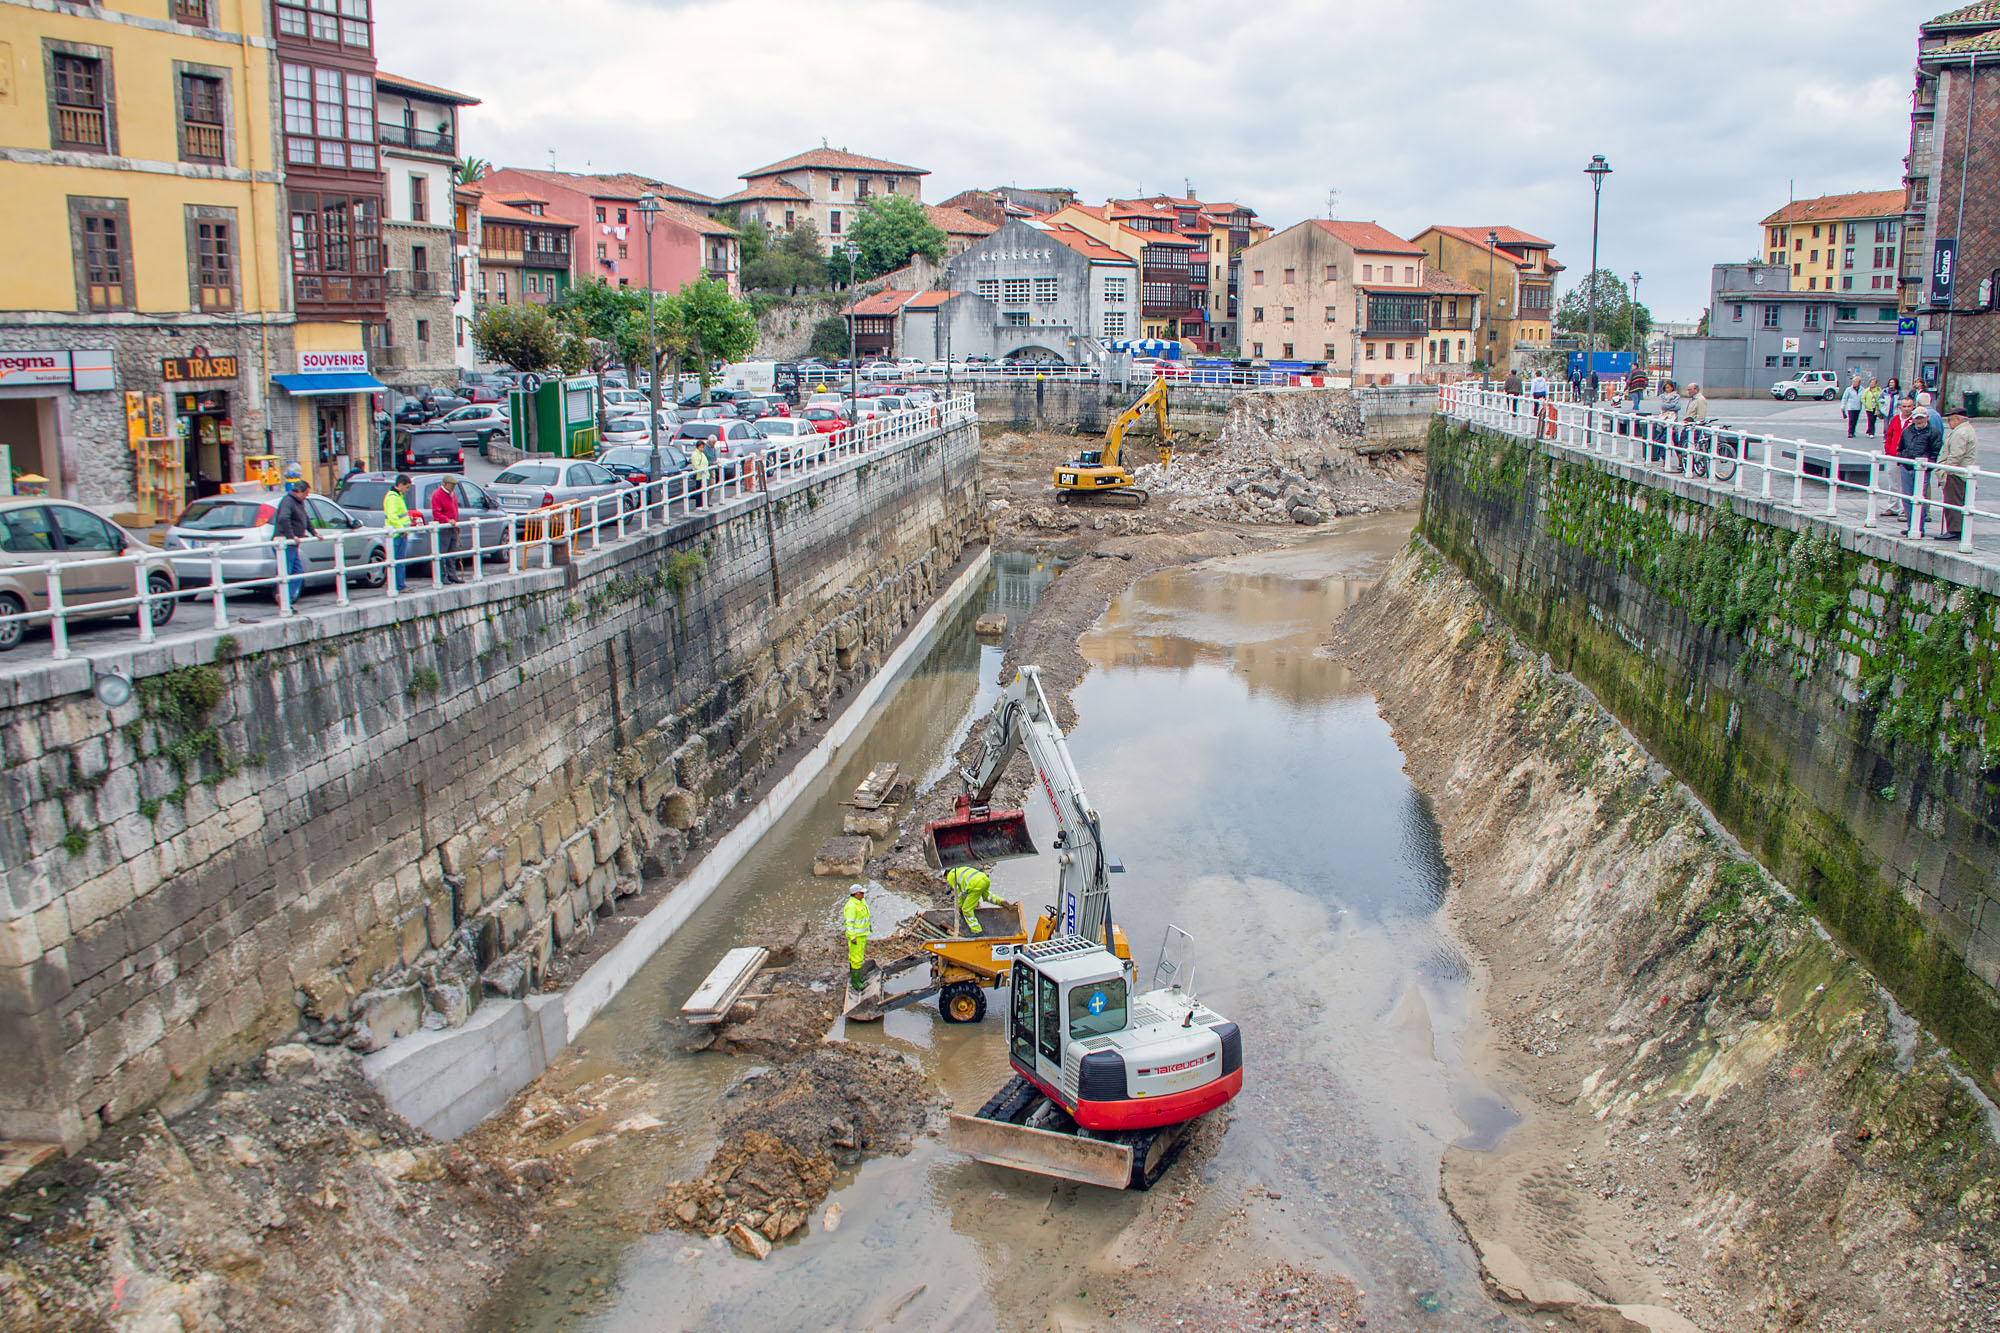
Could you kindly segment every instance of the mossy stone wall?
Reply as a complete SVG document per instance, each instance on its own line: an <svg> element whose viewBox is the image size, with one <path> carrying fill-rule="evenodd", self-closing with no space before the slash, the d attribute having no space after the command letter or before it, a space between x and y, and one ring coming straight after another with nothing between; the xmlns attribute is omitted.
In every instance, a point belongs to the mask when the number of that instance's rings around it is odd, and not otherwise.
<svg viewBox="0 0 2000 1333"><path fill-rule="evenodd" d="M2000 1075L2000 697L1993 688L2000 649L2000 579L1944 551L1910 549L1742 496L1716 496L1688 485L1662 485L1628 465L1575 461L1536 444L1433 419L1421 532L1480 588L1518 632L1579 678L1871 967L1903 1002L1951 1042L1990 1087Z"/></svg>

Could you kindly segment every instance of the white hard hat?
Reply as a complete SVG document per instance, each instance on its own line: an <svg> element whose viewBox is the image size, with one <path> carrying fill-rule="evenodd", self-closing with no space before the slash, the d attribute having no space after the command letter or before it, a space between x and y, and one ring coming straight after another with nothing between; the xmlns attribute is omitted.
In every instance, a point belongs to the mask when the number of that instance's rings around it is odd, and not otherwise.
<svg viewBox="0 0 2000 1333"><path fill-rule="evenodd" d="M866 893L866 887L861 884L857 883L850 886L849 891L850 895L860 895Z"/></svg>

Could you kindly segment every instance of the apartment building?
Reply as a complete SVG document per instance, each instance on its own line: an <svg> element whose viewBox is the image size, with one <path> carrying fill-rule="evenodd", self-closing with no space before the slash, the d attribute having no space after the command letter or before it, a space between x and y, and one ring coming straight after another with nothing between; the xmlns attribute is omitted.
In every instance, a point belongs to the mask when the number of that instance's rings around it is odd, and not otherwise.
<svg viewBox="0 0 2000 1333"><path fill-rule="evenodd" d="M383 236L386 266L386 313L376 357L376 375L397 387L446 386L455 382L459 368L454 324L458 274L455 169L461 139L457 117L462 108L478 105L478 98L380 71L376 74L376 118L387 187Z"/></svg>
<svg viewBox="0 0 2000 1333"><path fill-rule="evenodd" d="M734 228L669 200L661 193L666 184L631 173L588 174L508 167L491 170L481 181L487 198L503 201L516 192L543 203L546 215L577 224L571 281L601 280L613 286L646 289L649 244L654 291L672 293L705 276L723 282L733 295L739 293L740 247ZM649 232L640 211L641 200L650 194L659 201L659 211Z"/></svg>
<svg viewBox="0 0 2000 1333"><path fill-rule="evenodd" d="M1894 292L1878 290L1874 295L1804 290L1788 283L1789 263L1716 264L1712 271L1708 336L1676 338L1673 344L1674 375L1683 382L1699 382L1711 398L1756 397L1766 394L1772 384L1804 370L1832 369L1845 381L1850 374L1886 380L1895 372L1897 309Z"/></svg>
<svg viewBox="0 0 2000 1333"><path fill-rule="evenodd" d="M1427 265L1423 270L1424 290L1429 303L1425 349L1425 375L1440 379L1460 378L1470 373L1471 363L1480 356L1484 292L1480 288Z"/></svg>
<svg viewBox="0 0 2000 1333"><path fill-rule="evenodd" d="M1552 344L1555 276L1565 267L1552 258L1553 243L1513 227L1434 225L1411 239L1425 253L1432 268L1478 290L1481 322L1473 342L1473 360L1498 371L1520 367L1526 353L1547 349Z"/></svg>
<svg viewBox="0 0 2000 1333"><path fill-rule="evenodd" d="M583 225L555 212L548 198L523 189L485 188L482 182L478 206L479 247L475 297L475 308L522 303L550 304L573 285L577 237L585 233Z"/></svg>
<svg viewBox="0 0 2000 1333"><path fill-rule="evenodd" d="M1012 220L953 259L948 271L950 290L976 299L954 301L936 320L949 322L949 341L953 355L1054 361L1089 365L1099 358L1099 340L1128 337L1142 324L1140 263L1081 230L1052 219Z"/></svg>
<svg viewBox="0 0 2000 1333"><path fill-rule="evenodd" d="M1920 318L1920 336L1906 340L1900 372L1906 380L1941 388L1946 402L1960 403L1968 392L1980 394L1983 412L2000 394L2000 203L1992 187L2000 172L2000 5L1987 0L1948 11L1920 27L1906 186L1900 291L1902 313Z"/></svg>
<svg viewBox="0 0 2000 1333"><path fill-rule="evenodd" d="M860 209L877 196L907 197L921 204L922 180L929 170L823 147L802 153L741 175L745 188L718 201L721 206L737 208L741 220L755 219L774 229L789 229L801 221L812 221L822 242L830 248L839 245Z"/></svg>
<svg viewBox="0 0 2000 1333"><path fill-rule="evenodd" d="M1868 299L1898 290L1905 191L1893 189L1823 196L1790 202L1761 220L1761 243L1766 263L1785 268L1788 290L1848 292Z"/></svg>
<svg viewBox="0 0 2000 1333"><path fill-rule="evenodd" d="M164 409L149 422L142 398L137 430L162 441L147 456L179 476L165 480L148 464L147 494L164 509L241 474L242 456L293 447L298 424L289 402L271 402L271 377L292 369L292 330L279 242L283 211L273 118L270 7L231 0L107 1L90 7L5 4L10 85L0 99L0 216L10 237L11 257L0 277L0 494L21 477L45 477L47 491L115 513L134 509L141 484L126 393L152 394Z"/></svg>
<svg viewBox="0 0 2000 1333"><path fill-rule="evenodd" d="M1310 219L1249 246L1242 253L1243 352L1254 359L1320 361L1363 384L1404 384L1422 382L1430 333L1425 251L1372 222Z"/></svg>

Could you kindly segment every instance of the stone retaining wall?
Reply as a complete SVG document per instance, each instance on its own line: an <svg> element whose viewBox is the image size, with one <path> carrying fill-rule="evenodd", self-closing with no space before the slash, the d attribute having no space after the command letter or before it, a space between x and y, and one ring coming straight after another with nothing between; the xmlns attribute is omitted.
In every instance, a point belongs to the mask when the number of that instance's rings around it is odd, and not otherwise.
<svg viewBox="0 0 2000 1333"><path fill-rule="evenodd" d="M1433 422L1421 532L1472 580L1517 632L1576 675L1910 1006L1953 1044L1991 1089L2000 1079L2000 693L2000 573L1957 556L1831 525L1746 495L1720 497L1688 485L1663 485L1629 465L1580 462L1513 438Z"/></svg>
<svg viewBox="0 0 2000 1333"><path fill-rule="evenodd" d="M648 871L669 875L694 846L725 826L784 748L873 670L892 639L920 615L978 525L977 431L967 425L772 491L746 507L600 550L580 549L571 564L401 602L371 598L336 615L177 635L150 649L99 655L133 672L139 697L109 711L87 692L88 666L76 661L10 680L0 715L0 874L0 1053L11 1073L0 1089L0 1136L79 1143L131 1110L198 1089L207 1069L295 1028L372 1050L418 1025L463 1022L481 994L532 991L553 951Z"/></svg>

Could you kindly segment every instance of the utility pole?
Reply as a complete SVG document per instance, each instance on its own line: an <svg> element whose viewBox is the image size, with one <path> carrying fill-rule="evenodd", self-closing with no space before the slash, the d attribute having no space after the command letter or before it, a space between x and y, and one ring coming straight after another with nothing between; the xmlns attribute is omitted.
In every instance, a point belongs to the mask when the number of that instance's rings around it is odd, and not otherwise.
<svg viewBox="0 0 2000 1333"><path fill-rule="evenodd" d="M1631 289L1629 305L1630 325L1628 336L1632 349L1640 353L1642 366L1644 363L1644 346L1640 339L1638 324L1638 292L1642 274L1635 269L1631 276Z"/></svg>
<svg viewBox="0 0 2000 1333"><path fill-rule="evenodd" d="M1603 178L1612 172L1603 154L1594 155L1584 171L1591 176L1593 187L1593 217L1591 263L1587 295L1587 347L1584 379L1587 384L1593 382L1595 374L1595 320L1596 310L1600 205Z"/></svg>
<svg viewBox="0 0 2000 1333"><path fill-rule="evenodd" d="M660 380L655 311L654 266L652 239L655 222L660 210L660 202L656 196L649 192L641 195L638 207L646 238L647 278L647 317L649 400L648 434L651 445L647 478L649 485L659 480L661 463L658 438L660 405Z"/></svg>
<svg viewBox="0 0 2000 1333"><path fill-rule="evenodd" d="M1492 363L1495 331L1492 327L1492 309L1494 286L1494 262L1498 239L1497 230L1489 230L1487 234L1489 279L1487 291L1487 307L1485 313L1485 345L1482 349L1481 361L1486 368L1485 380L1490 384L1493 367Z"/></svg>
<svg viewBox="0 0 2000 1333"><path fill-rule="evenodd" d="M858 354L856 344L856 328L857 318L854 312L856 304L854 292L855 274L855 263L858 253L858 246L850 240L843 245L843 251L848 261L850 270L848 318L850 353L850 409L852 417L858 422Z"/></svg>

